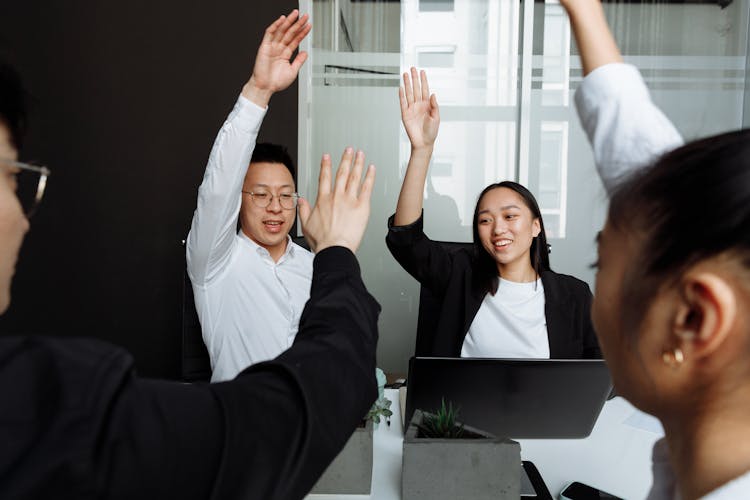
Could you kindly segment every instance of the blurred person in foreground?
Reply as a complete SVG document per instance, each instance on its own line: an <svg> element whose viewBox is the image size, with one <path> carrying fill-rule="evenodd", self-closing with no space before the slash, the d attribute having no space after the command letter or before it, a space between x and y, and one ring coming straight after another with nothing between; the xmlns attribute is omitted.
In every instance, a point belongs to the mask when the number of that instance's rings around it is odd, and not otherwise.
<svg viewBox="0 0 750 500"><path fill-rule="evenodd" d="M132 356L122 349L97 340L30 337L0 338L0 499L65 498L297 499L304 497L341 448L376 398L375 359L379 305L365 289L354 253L360 243L369 215L375 168L370 167L361 183L365 155L346 149L331 189L331 158L325 154L321 163L319 194L314 208L302 199L300 212L304 233L316 253L309 299L301 316L299 331L291 348L272 360L251 366L228 383L193 385L136 378ZM9 307L11 281L22 240L29 227L29 217L42 197L50 170L17 161L25 118L22 87L16 73L6 65L0 65L0 315Z"/></svg>

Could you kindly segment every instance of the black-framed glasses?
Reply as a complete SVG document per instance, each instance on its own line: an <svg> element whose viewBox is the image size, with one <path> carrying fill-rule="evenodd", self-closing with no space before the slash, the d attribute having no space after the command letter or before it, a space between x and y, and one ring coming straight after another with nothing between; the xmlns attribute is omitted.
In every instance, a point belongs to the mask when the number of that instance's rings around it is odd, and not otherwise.
<svg viewBox="0 0 750 500"><path fill-rule="evenodd" d="M16 189L16 194L27 218L29 218L34 214L42 199L45 191L48 177L51 173L49 169L43 166L39 166L26 163L9 160L0 159L0 167L6 168L12 170L15 177Z"/></svg>
<svg viewBox="0 0 750 500"><path fill-rule="evenodd" d="M281 193L277 195L274 195L266 191L243 191L241 192L250 195L254 204L260 208L267 208L272 202L274 197L277 197L282 208L287 209L294 209L297 205L299 196L298 193Z"/></svg>

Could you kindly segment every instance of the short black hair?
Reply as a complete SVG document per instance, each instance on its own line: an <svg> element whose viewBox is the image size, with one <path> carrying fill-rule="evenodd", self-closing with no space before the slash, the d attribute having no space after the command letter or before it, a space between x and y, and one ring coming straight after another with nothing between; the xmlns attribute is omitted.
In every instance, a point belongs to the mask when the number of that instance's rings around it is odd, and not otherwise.
<svg viewBox="0 0 750 500"><path fill-rule="evenodd" d="M22 142L26 127L26 94L23 87L20 76L16 70L9 64L0 59L0 122L8 128L11 142L17 150L21 149Z"/></svg>
<svg viewBox="0 0 750 500"><path fill-rule="evenodd" d="M285 146L269 143L257 143L255 147L251 158L250 163L266 162L271 163L281 163L289 170L294 180L296 180L296 169L293 161Z"/></svg>

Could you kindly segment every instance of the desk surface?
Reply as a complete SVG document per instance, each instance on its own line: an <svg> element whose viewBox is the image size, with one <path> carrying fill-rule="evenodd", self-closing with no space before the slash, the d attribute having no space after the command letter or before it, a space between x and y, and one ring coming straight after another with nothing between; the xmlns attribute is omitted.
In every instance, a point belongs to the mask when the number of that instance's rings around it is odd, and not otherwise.
<svg viewBox="0 0 750 500"><path fill-rule="evenodd" d="M645 498L651 486L651 449L655 441L661 437L660 427L655 419L638 411L624 399L618 397L606 403L590 436L584 439L537 440L531 439L519 440L522 458L535 464L554 498L558 497L563 488L572 481L582 482L627 499ZM381 423L374 435L374 453L372 489L371 495L308 495L308 500L348 500L370 498L376 500L401 500L401 466L403 434L397 390L387 390L385 394L393 403L391 408L394 412L390 426Z"/></svg>

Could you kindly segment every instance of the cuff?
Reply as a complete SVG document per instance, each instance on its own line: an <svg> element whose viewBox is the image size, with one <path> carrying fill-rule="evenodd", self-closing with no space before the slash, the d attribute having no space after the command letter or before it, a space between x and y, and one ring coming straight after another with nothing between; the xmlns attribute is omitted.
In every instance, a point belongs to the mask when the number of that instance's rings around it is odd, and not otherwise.
<svg viewBox="0 0 750 500"><path fill-rule="evenodd" d="M423 210L419 218L413 222L409 224L401 226L394 225L395 213L388 218L387 223L388 230L392 232L403 232L414 231L423 232Z"/></svg>
<svg viewBox="0 0 750 500"><path fill-rule="evenodd" d="M237 100L232 111L227 118L227 122L245 131L257 133L268 108L262 108L251 101L240 95Z"/></svg>
<svg viewBox="0 0 750 500"><path fill-rule="evenodd" d="M643 98L650 100L649 92L638 69L634 65L623 63L610 63L597 68L586 76L575 93L575 102L579 115L583 117L592 114L603 103L619 99L625 94L630 99L639 100Z"/></svg>
<svg viewBox="0 0 750 500"><path fill-rule="evenodd" d="M347 248L340 246L333 246L325 249L315 255L313 263L313 274L314 276L320 273L337 272L341 272L359 277L361 276L361 270L355 255Z"/></svg>

